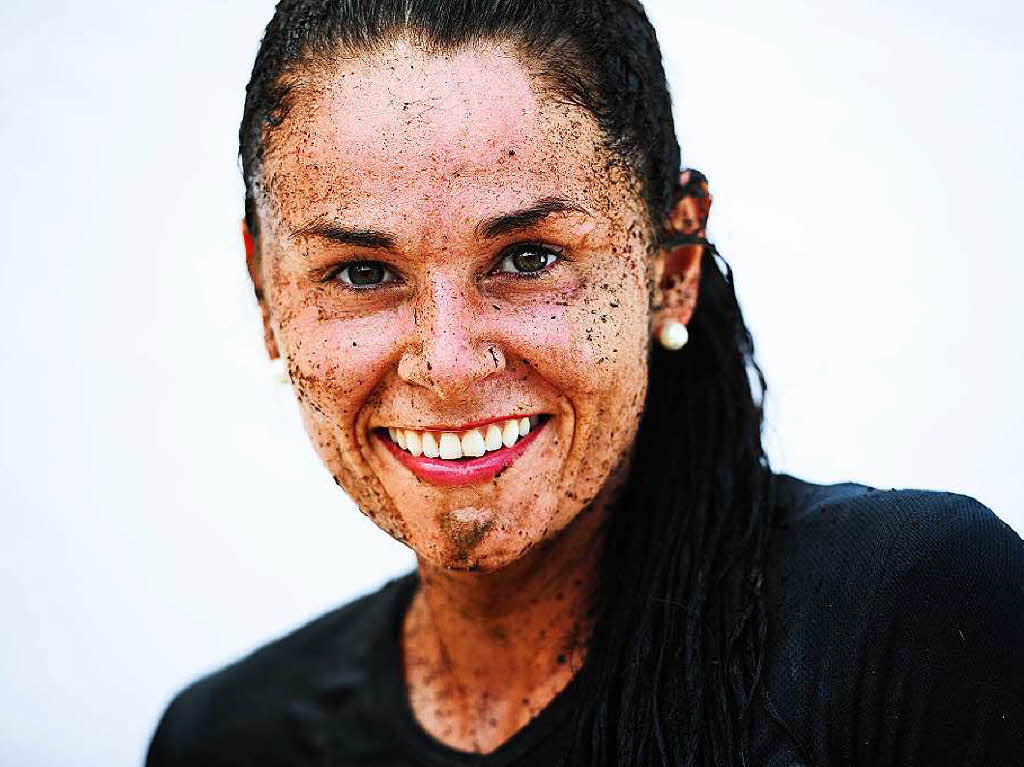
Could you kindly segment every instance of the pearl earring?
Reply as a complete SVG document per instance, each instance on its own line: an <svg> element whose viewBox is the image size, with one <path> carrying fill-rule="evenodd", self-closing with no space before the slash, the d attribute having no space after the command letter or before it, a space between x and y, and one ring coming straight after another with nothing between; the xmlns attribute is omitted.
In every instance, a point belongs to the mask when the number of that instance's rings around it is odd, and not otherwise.
<svg viewBox="0 0 1024 767"><path fill-rule="evenodd" d="M666 350L677 350L682 348L688 341L688 331L686 325L676 320L669 320L663 324L659 332L658 337L661 344Z"/></svg>

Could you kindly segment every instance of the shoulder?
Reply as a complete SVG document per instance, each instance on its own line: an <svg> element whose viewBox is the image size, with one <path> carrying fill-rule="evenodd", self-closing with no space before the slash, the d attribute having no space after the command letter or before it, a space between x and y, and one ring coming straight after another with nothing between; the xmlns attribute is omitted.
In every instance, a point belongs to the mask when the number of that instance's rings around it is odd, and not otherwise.
<svg viewBox="0 0 1024 767"><path fill-rule="evenodd" d="M767 693L776 715L793 733L803 733L804 751L818 755L826 748L854 764L864 733L876 733L877 739L909 737L903 727L920 727L914 738L931 731L927 749L965 749L972 742L1012 744L1024 734L1024 664L1015 649L1024 644L1024 541L990 509L966 495L926 490L882 490L852 483L822 486L779 475L777 483L777 513L766 574L765 593L769 621ZM975 763L962 751L962 763Z"/></svg>
<svg viewBox="0 0 1024 767"><path fill-rule="evenodd" d="M307 754L322 738L321 725L329 707L359 695L392 631L399 601L410 594L415 582L413 574L391 581L375 592L347 604L258 649L238 661L196 681L177 694L166 709L149 746L146 767L163 767L167 765L282 765L298 763L296 754Z"/></svg>
<svg viewBox="0 0 1024 767"><path fill-rule="evenodd" d="M769 558L769 576L778 598L806 585L838 598L845 592L858 599L881 596L880 590L891 589L901 583L916 587L947 586L950 579L1019 587L1024 566L1024 541L989 508L967 495L919 489L883 490L856 483L818 485L780 474L776 482L776 513Z"/></svg>

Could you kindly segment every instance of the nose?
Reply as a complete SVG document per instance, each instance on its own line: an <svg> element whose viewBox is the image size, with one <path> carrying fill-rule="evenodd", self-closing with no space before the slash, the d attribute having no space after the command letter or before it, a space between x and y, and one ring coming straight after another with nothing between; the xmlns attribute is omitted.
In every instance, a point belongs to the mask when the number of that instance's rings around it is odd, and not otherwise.
<svg viewBox="0 0 1024 767"><path fill-rule="evenodd" d="M398 375L404 381L430 390L439 398L447 402L458 401L471 395L475 384L504 370L507 364L500 344L485 338L484 306L472 290L442 278L433 278L417 298L414 310L414 326L411 338L398 363Z"/></svg>

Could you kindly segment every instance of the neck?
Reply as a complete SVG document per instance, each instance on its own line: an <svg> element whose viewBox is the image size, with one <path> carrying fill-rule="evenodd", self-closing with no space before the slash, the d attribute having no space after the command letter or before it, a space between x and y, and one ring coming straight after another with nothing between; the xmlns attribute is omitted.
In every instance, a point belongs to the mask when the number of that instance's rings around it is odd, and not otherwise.
<svg viewBox="0 0 1024 767"><path fill-rule="evenodd" d="M413 711L424 728L441 741L465 751L491 752L527 723L563 689L583 663L595 613L598 567L609 503L596 502L550 542L497 572L458 572L441 569L421 559L419 563L420 587L405 618L403 641L406 679Z"/></svg>

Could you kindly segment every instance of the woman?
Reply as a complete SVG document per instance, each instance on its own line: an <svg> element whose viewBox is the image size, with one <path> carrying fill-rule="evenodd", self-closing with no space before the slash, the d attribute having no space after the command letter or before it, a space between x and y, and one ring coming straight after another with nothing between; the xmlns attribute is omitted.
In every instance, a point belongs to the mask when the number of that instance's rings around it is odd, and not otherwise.
<svg viewBox="0 0 1024 767"><path fill-rule="evenodd" d="M267 28L250 81L240 135L246 191L245 250L271 358L285 360L307 431L329 471L365 514L417 554L418 571L315 621L183 691L166 711L150 747L149 765L450 764L1009 764L1024 761L1024 665L1015 651L1024 639L1024 543L973 499L946 493L879 491L860 485L817 486L771 472L760 443L762 380L726 266L704 235L711 199L702 174L682 171L659 48L640 4L631 0L571 0L549 4L477 0L283 0Z"/></svg>

